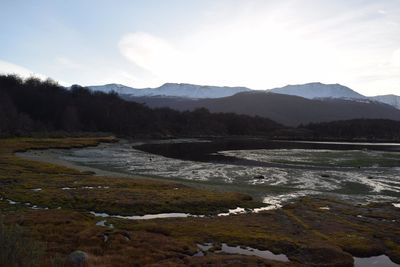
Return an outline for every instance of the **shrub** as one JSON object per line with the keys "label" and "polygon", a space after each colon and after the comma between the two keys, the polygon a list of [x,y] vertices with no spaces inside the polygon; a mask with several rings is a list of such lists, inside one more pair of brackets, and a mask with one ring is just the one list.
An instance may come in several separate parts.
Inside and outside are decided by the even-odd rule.
{"label": "shrub", "polygon": [[0,216],[0,266],[15,267],[24,267],[28,266],[33,267],[39,266],[40,260],[44,254],[45,250],[44,246],[40,243],[28,237],[25,232],[23,228],[17,225],[8,225],[4,224],[3,220]]}

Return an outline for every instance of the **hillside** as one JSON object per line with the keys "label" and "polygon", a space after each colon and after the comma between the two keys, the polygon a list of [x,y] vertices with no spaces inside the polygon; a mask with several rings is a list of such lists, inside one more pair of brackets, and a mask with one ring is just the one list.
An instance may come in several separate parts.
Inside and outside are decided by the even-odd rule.
{"label": "hillside", "polygon": [[400,120],[400,111],[388,105],[375,102],[364,102],[341,99],[308,99],[301,97],[274,93],[258,92],[253,91],[249,93],[240,93],[229,97],[214,99],[210,99],[192,100],[181,98],[145,97],[133,98],[128,98],[132,101],[143,103],[151,107],[169,107],[178,110],[191,110],[202,107],[209,109],[212,112],[230,112],[249,115],[266,117],[288,126],[295,126],[309,123],[362,118],[385,119]]}

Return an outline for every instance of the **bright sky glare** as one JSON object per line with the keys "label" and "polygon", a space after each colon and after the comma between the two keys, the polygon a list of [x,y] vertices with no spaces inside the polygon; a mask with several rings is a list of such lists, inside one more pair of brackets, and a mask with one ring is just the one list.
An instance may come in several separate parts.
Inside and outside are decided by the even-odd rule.
{"label": "bright sky glare", "polygon": [[348,86],[365,95],[400,94],[400,0],[200,0],[180,0],[112,1],[102,0],[68,1],[40,0],[34,1],[12,0],[1,0],[0,5],[0,72],[9,72],[27,76],[34,74],[40,77],[50,77],[66,85],[77,83],[83,85],[94,85],[108,83],[119,83],[138,88],[158,86],[166,82],[183,82],[208,85],[245,86],[255,89],[267,89],[286,85],[311,82],[338,83]]}

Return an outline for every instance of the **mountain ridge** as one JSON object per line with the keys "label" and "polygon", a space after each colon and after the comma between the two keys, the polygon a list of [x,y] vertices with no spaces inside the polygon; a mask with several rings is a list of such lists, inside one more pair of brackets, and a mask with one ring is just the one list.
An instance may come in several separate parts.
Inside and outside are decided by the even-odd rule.
{"label": "mountain ridge", "polygon": [[339,84],[325,84],[318,82],[309,83],[296,85],[287,85],[283,87],[270,89],[270,92],[299,96],[309,99],[322,98],[334,98],[357,99],[366,99],[366,97],[347,87]]}
{"label": "mountain ridge", "polygon": [[400,109],[400,96],[392,94],[387,94],[389,95],[381,95],[370,97],[370,99],[380,102],[385,103],[392,106],[397,107],[395,108]]}
{"label": "mountain ridge", "polygon": [[167,83],[155,88],[134,88],[120,84],[111,84],[92,86],[87,87],[94,91],[109,92],[113,91],[125,98],[136,97],[164,97],[169,98],[173,97],[195,99],[202,99],[227,97],[244,92],[270,92],[302,97],[308,99],[318,99],[322,100],[337,99],[342,99],[366,102],[378,102],[390,105],[400,110],[400,96],[394,95],[383,95],[368,97],[357,92],[346,86],[339,84],[325,84],[318,82],[293,85],[287,85],[282,87],[264,90],[256,90],[245,87],[237,86],[238,87],[220,86],[200,85],[184,83]]}
{"label": "mountain ridge", "polygon": [[203,98],[216,98],[229,96],[238,93],[253,90],[246,87],[239,87],[219,86],[199,85],[184,83],[165,83],[159,87],[153,88],[141,88],[143,89],[134,88],[119,84],[110,84],[94,86],[88,86],[88,88],[95,91],[108,92],[114,91],[120,94],[138,97],[145,96],[166,96],[183,97],[196,99]]}
{"label": "mountain ridge", "polygon": [[290,126],[296,126],[303,124],[341,120],[358,119],[366,118],[400,120],[400,111],[389,105],[374,101],[369,102],[348,100],[344,99],[309,99],[301,97],[275,93],[266,91],[251,91],[236,94],[228,97],[220,98],[197,99],[154,97],[140,97],[128,98],[128,100],[144,104],[152,108],[156,108],[167,107],[181,111],[189,110],[194,110],[198,108],[205,108],[214,113],[233,113],[254,116],[266,117],[285,125]]}

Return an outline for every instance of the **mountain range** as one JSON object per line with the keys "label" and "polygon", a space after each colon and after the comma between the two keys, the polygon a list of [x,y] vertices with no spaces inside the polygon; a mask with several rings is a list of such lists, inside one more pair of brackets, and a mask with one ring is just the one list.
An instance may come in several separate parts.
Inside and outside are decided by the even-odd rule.
{"label": "mountain range", "polygon": [[166,83],[161,86],[157,88],[145,88],[141,89],[133,88],[118,84],[111,84],[96,86],[89,86],[89,88],[95,91],[108,92],[114,91],[119,94],[122,95],[134,97],[151,96],[184,97],[185,98],[199,99],[206,98],[217,98],[229,96],[233,95],[237,93],[242,92],[251,91],[251,89],[244,87],[229,87],[207,86],[198,85],[181,83]]}
{"label": "mountain range", "polygon": [[106,92],[114,91],[127,100],[142,103],[154,108],[167,107],[178,110],[193,110],[197,108],[206,108],[213,112],[229,112],[257,116],[266,117],[286,125],[295,126],[308,123],[363,118],[385,119],[400,120],[400,96],[392,95],[369,97],[362,95],[347,87],[339,84],[310,83],[299,85],[289,85],[268,90],[254,90],[244,87],[224,87],[187,84],[167,83],[157,88],[150,88],[138,89],[116,84],[111,84],[100,86],[89,86],[91,90]]}

